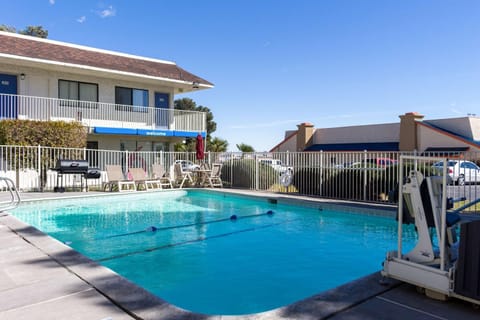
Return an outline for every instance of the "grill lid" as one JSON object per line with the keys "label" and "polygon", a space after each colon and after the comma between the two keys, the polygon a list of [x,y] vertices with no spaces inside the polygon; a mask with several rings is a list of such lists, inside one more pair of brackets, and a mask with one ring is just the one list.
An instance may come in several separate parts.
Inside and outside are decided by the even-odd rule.
{"label": "grill lid", "polygon": [[88,172],[88,161],[86,160],[78,160],[64,159],[61,159],[57,160],[56,165],[53,169],[61,173],[77,173],[84,174]]}

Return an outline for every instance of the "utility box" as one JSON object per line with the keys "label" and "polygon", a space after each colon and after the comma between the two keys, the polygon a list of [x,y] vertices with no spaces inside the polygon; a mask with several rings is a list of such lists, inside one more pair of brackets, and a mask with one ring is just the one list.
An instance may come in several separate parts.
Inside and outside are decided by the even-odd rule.
{"label": "utility box", "polygon": [[480,300],[480,221],[473,221],[461,225],[460,238],[460,245],[455,277],[455,285],[454,292],[460,295],[471,298],[476,300]]}

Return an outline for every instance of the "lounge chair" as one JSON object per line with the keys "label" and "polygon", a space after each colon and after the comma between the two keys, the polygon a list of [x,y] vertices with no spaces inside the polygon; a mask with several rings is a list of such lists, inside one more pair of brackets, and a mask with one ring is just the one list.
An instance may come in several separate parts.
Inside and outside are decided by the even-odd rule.
{"label": "lounge chair", "polygon": [[158,179],[149,179],[144,169],[142,168],[130,168],[129,170],[129,174],[130,174],[136,186],[136,189],[139,190],[141,185],[143,185],[145,190],[161,189],[160,182]]}
{"label": "lounge chair", "polygon": [[168,187],[173,188],[173,186],[170,178],[166,172],[163,166],[159,164],[153,164],[151,169],[151,173],[153,177],[152,181],[158,181],[160,188]]}
{"label": "lounge chair", "polygon": [[186,180],[189,180],[191,184],[192,182],[193,184],[193,179],[191,173],[192,172],[185,171],[184,172],[180,163],[175,163],[174,165],[174,169],[175,183],[180,187],[178,188],[182,188]]}
{"label": "lounge chair", "polygon": [[221,175],[222,164],[218,163],[214,163],[213,165],[212,163],[212,169],[210,173],[207,177],[208,183],[210,187],[217,187],[215,186],[223,187],[223,185],[222,181],[220,177]]}
{"label": "lounge chair", "polygon": [[[117,186],[119,192],[126,191],[136,191],[136,186],[134,181],[126,179],[123,173],[121,165],[106,165],[106,170],[107,174],[108,182],[104,183],[103,188],[104,192],[108,189],[112,193],[114,186]],[[126,189],[122,188],[126,186]]]}

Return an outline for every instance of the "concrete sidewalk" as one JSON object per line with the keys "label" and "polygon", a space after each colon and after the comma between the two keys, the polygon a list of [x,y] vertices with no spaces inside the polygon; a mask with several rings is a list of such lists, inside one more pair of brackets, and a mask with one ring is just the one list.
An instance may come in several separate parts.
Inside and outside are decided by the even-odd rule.
{"label": "concrete sidewalk", "polygon": [[[228,320],[259,319],[383,319],[480,319],[480,312],[469,304],[458,300],[443,302],[432,300],[416,292],[414,287],[393,281],[386,285],[381,285],[379,272],[331,290],[319,294],[288,306],[257,314],[242,316],[203,315],[189,312],[171,305],[130,282],[109,269],[99,265],[62,243],[9,215],[0,213],[0,319],[95,319],[102,320],[133,319],[165,319],[170,320],[197,319]],[[51,195],[56,198],[61,195]]]}

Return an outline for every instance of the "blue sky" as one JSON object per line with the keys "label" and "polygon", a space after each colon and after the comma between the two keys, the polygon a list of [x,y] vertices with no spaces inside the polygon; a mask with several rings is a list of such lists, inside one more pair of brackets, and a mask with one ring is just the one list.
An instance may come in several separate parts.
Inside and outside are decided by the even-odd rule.
{"label": "blue sky", "polygon": [[250,144],[258,151],[268,150],[283,139],[285,130],[295,129],[297,124],[308,121],[319,127],[329,127],[392,122],[398,122],[401,113],[417,111],[432,119],[480,114],[480,1],[447,0],[297,0],[293,1],[271,0],[158,0],[154,1],[140,0],[83,1],[61,0],[16,0],[1,2],[0,23],[22,29],[29,25],[41,25],[48,30],[50,39],[173,61],[185,69],[214,83],[216,88],[176,97],[191,97],[197,104],[211,108],[218,126],[213,135],[228,140],[230,150],[235,151],[238,143]]}

